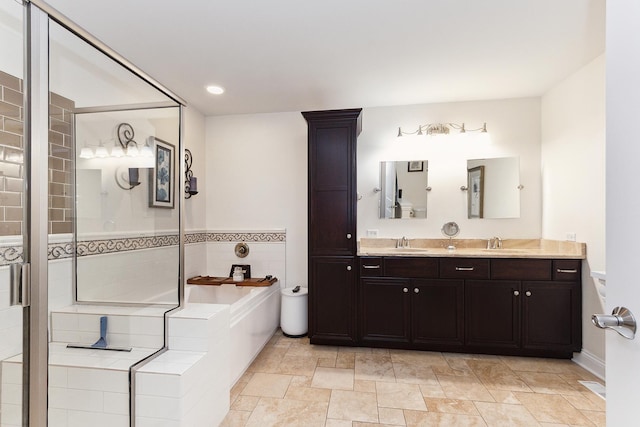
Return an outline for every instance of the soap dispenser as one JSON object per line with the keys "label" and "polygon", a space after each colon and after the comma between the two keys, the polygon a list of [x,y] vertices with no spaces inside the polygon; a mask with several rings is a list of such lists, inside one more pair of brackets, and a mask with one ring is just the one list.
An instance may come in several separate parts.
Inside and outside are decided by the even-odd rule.
{"label": "soap dispenser", "polygon": [[244,281],[244,274],[242,268],[242,267],[237,266],[234,268],[233,275],[233,281],[236,282],[240,282]]}

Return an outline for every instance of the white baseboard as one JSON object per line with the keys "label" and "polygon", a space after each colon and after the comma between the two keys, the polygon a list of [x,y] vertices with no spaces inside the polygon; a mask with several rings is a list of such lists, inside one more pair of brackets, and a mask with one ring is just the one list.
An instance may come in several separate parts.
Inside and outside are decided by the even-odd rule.
{"label": "white baseboard", "polygon": [[581,353],[574,353],[572,360],[574,362],[598,377],[604,381],[605,379],[605,361],[600,359],[589,352],[583,349]]}

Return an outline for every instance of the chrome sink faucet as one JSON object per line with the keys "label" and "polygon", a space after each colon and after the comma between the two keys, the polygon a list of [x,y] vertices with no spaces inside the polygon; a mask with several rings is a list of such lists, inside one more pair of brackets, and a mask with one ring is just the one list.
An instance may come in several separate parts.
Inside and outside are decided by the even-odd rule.
{"label": "chrome sink faucet", "polygon": [[402,238],[397,240],[396,244],[396,248],[409,248],[409,239],[407,239],[404,235]]}
{"label": "chrome sink faucet", "polygon": [[501,249],[502,247],[502,239],[499,237],[495,236],[487,240],[487,249]]}

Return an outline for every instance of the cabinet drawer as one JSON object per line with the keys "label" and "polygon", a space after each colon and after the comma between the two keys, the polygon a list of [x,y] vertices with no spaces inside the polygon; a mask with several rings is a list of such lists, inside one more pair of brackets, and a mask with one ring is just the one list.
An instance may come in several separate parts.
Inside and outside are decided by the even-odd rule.
{"label": "cabinet drawer", "polygon": [[382,276],[382,268],[383,266],[381,257],[360,257],[360,277],[371,277]]}
{"label": "cabinet drawer", "polygon": [[551,280],[551,265],[552,261],[547,259],[491,259],[491,279],[516,280]]}
{"label": "cabinet drawer", "polygon": [[489,279],[489,259],[463,258],[446,258],[440,260],[440,278],[459,278],[482,279]]}
{"label": "cabinet drawer", "polygon": [[581,260],[553,260],[553,280],[570,281],[579,281],[581,277]]}
{"label": "cabinet drawer", "polygon": [[384,257],[384,275],[390,277],[413,278],[438,278],[438,260],[433,258],[419,257]]}

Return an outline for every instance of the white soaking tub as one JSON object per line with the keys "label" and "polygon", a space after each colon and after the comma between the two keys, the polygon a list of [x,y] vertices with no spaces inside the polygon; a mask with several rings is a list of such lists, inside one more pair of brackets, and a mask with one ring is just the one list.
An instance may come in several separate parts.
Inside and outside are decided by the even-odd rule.
{"label": "white soaking tub", "polygon": [[266,287],[236,286],[231,284],[217,286],[195,285],[185,285],[185,299],[187,304],[193,303],[206,304],[223,304],[230,305],[230,387],[234,385],[272,336],[279,326],[280,312],[280,285],[277,281],[270,286]]}

